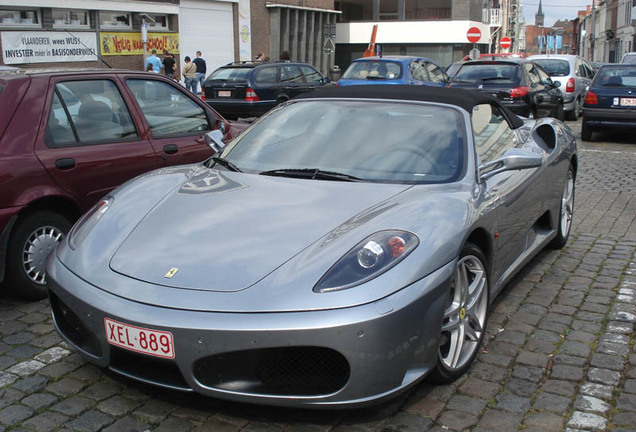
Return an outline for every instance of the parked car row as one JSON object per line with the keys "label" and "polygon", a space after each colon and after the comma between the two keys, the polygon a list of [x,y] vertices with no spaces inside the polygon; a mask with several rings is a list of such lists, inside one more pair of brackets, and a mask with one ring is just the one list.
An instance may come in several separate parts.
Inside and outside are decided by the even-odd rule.
{"label": "parked car row", "polygon": [[226,141],[237,135],[246,125],[232,124],[174,81],[158,75],[143,72],[94,70],[78,72],[21,73],[0,73],[0,282],[14,294],[27,298],[39,298],[46,295],[45,259],[66,234],[74,222],[103,196],[129,179],[153,169],[203,161],[215,152],[204,143],[204,135],[211,130],[221,130]]}

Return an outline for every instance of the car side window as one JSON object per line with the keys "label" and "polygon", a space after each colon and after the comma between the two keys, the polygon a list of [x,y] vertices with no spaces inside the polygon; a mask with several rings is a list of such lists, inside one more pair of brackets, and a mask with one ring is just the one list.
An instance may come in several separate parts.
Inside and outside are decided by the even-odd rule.
{"label": "car side window", "polygon": [[303,83],[303,76],[299,68],[295,65],[281,65],[281,82],[292,83]]}
{"label": "car side window", "polygon": [[274,66],[268,67],[260,68],[255,71],[254,77],[255,83],[262,84],[274,84],[278,82],[278,67]]}
{"label": "car side window", "polygon": [[428,74],[424,65],[423,62],[418,60],[419,61],[414,61],[410,63],[410,69],[412,77],[416,80],[421,81],[428,81]]}
{"label": "car side window", "polygon": [[540,83],[546,85],[553,83],[549,75],[542,68],[538,67],[533,67],[533,69],[539,77]]}
{"label": "car side window", "polygon": [[306,82],[314,84],[319,83],[320,83],[323,77],[322,76],[317,70],[309,66],[303,65],[301,66],[300,67],[302,72],[305,78]]}
{"label": "car side window", "polygon": [[428,71],[430,77],[430,81],[435,82],[441,83],[446,82],[446,76],[445,74],[439,67],[432,63],[428,62],[425,63],[425,64]]}
{"label": "car side window", "polygon": [[501,111],[498,107],[488,104],[481,104],[474,107],[471,117],[475,147],[479,160],[480,165],[494,160],[501,156],[507,150],[517,146],[517,141],[516,136],[510,127]]}
{"label": "car side window", "polygon": [[131,78],[126,81],[141,109],[154,138],[171,136],[194,135],[211,129],[205,110],[178,89],[169,83],[157,80]]}
{"label": "car side window", "polygon": [[66,81],[56,84],[45,131],[45,142],[50,147],[81,145],[89,143],[112,142],[139,137],[129,111],[115,83],[109,80],[78,80],[76,81]]}
{"label": "car side window", "polygon": [[526,71],[531,85],[535,85],[540,83],[542,81],[541,80],[532,63],[526,63],[525,66]]}

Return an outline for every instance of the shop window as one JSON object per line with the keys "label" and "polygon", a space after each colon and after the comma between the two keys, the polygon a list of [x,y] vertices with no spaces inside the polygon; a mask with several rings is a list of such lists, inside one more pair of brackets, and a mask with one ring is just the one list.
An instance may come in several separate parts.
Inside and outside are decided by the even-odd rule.
{"label": "shop window", "polygon": [[53,28],[66,27],[90,27],[89,14],[87,10],[59,9],[53,9],[52,13],[53,19]]}
{"label": "shop window", "polygon": [[100,12],[100,27],[106,29],[132,29],[131,20],[131,14],[124,12]]}
{"label": "shop window", "polygon": [[32,27],[36,26],[41,27],[40,15],[38,9],[30,9],[12,10],[0,9],[0,26],[5,27],[16,26],[23,27],[27,26]]}

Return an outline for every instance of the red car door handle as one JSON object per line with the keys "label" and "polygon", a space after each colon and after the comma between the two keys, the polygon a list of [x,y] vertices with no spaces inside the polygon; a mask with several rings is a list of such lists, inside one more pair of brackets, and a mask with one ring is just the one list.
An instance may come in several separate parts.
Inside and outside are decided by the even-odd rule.
{"label": "red car door handle", "polygon": [[175,144],[168,144],[170,145],[165,145],[163,149],[166,154],[174,154],[178,152],[178,146]]}
{"label": "red car door handle", "polygon": [[76,162],[74,158],[63,158],[55,161],[55,167],[61,170],[66,170],[74,168],[76,166]]}

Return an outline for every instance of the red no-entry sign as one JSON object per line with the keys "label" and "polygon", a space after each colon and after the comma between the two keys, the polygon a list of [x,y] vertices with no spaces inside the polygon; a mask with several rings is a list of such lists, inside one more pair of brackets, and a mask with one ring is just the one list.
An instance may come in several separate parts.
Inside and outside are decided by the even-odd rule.
{"label": "red no-entry sign", "polygon": [[479,28],[477,27],[472,27],[468,29],[467,33],[467,37],[468,41],[472,43],[478,43],[481,37],[481,32]]}
{"label": "red no-entry sign", "polygon": [[509,48],[510,47],[512,42],[510,38],[508,37],[502,37],[500,41],[500,46],[505,49]]}

